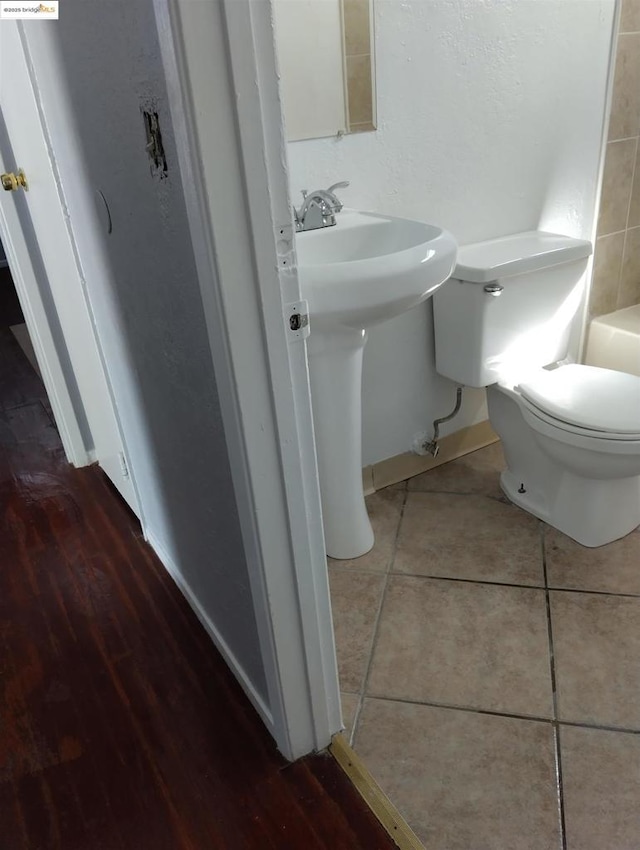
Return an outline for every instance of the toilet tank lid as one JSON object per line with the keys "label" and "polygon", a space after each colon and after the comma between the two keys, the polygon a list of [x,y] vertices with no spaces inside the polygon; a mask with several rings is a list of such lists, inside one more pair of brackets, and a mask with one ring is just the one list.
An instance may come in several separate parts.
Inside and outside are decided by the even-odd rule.
{"label": "toilet tank lid", "polygon": [[520,393],[536,407],[559,420],[590,430],[640,436],[640,377],[626,373],[602,368],[578,364],[568,364],[553,370],[542,370],[533,378],[519,384]]}
{"label": "toilet tank lid", "polygon": [[590,241],[542,231],[529,231],[459,247],[457,262],[452,277],[457,279],[471,282],[486,283],[497,279],[536,271],[588,257],[592,252],[592,245]]}

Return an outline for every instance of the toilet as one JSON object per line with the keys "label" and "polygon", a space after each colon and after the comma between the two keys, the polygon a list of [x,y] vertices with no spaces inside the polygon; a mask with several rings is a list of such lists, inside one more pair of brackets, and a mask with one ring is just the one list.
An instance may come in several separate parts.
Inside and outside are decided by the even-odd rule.
{"label": "toilet", "polygon": [[607,369],[564,362],[584,292],[591,242],[534,230],[462,247],[451,279],[434,294],[433,301],[437,372],[463,386],[486,387],[490,422],[502,441],[507,467],[501,476],[501,487],[511,501],[587,547],[598,547],[624,536],[640,525],[640,377]]}

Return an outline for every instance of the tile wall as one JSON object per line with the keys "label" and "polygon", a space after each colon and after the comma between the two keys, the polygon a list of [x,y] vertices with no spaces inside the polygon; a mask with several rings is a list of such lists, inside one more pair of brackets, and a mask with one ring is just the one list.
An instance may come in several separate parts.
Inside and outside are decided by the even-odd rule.
{"label": "tile wall", "polygon": [[589,307],[592,317],[602,315],[640,302],[640,148],[638,144],[640,132],[640,0],[623,0],[617,47],[612,108],[604,171],[603,184],[594,263],[594,274]]}
{"label": "tile wall", "polygon": [[360,132],[375,130],[375,110],[373,100],[373,61],[371,35],[371,7],[370,0],[343,0],[344,43],[347,88],[349,132]]}

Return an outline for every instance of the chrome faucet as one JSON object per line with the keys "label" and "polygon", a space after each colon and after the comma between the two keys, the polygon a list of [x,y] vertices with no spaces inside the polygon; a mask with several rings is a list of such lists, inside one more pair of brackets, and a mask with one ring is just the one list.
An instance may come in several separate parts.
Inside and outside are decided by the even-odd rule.
{"label": "chrome faucet", "polygon": [[349,187],[349,181],[342,181],[332,185],[326,190],[319,189],[312,192],[302,191],[303,203],[297,211],[294,207],[294,218],[296,232],[312,230],[336,225],[335,215],[342,210],[343,205],[334,193],[336,189]]}

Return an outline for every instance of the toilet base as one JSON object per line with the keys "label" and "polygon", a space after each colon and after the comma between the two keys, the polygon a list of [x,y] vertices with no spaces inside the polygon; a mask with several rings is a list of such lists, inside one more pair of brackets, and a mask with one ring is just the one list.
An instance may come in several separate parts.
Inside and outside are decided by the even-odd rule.
{"label": "toilet base", "polygon": [[[587,547],[594,548],[624,537],[640,525],[640,457],[600,457],[593,450],[586,455],[579,447],[566,445],[536,431],[525,420],[515,392],[494,385],[488,389],[489,414],[493,428],[501,438],[508,468],[501,474],[501,486],[507,497],[515,504]],[[592,478],[579,474],[585,468],[591,472]],[[625,467],[632,476],[618,477]]]}
{"label": "toilet base", "polygon": [[512,471],[506,470],[500,475],[501,488],[510,501],[573,539],[585,547],[593,548],[608,544],[625,536],[636,529],[640,523],[640,479],[632,478],[609,481],[583,479],[565,472],[555,492],[543,494],[534,490],[521,492],[522,483]]}

